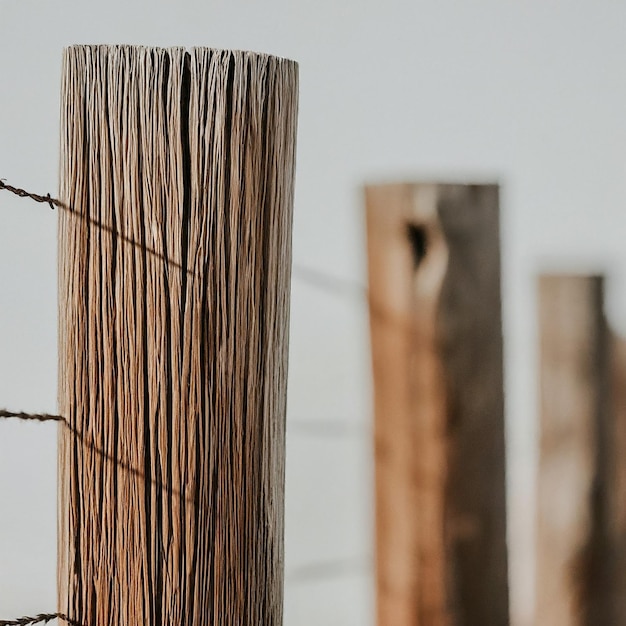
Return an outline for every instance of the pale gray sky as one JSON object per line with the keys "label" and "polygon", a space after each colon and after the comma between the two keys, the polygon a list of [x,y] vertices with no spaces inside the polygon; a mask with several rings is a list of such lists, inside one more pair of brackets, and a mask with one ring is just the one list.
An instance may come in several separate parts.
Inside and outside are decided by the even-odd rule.
{"label": "pale gray sky", "polygon": [[[515,626],[527,626],[532,607],[532,530],[536,408],[534,272],[546,267],[611,270],[610,316],[626,329],[626,246],[626,4],[609,1],[411,0],[221,1],[138,2],[134,0],[0,0],[0,178],[39,192],[56,192],[61,50],[73,43],[121,43],[242,48],[274,53],[300,61],[301,103],[293,259],[298,263],[353,280],[364,281],[364,238],[360,187],[365,181],[395,179],[498,180],[502,185],[502,212],[512,597]],[[371,457],[366,427],[372,417],[366,310],[357,300],[335,298],[297,281],[293,289],[289,419],[349,419],[361,423],[365,434],[329,439],[288,431],[287,571],[331,558],[355,561],[354,571],[322,582],[287,581],[285,626],[373,626],[373,587],[370,573],[360,565],[372,551]],[[4,194],[0,194],[0,406],[16,409],[54,411],[56,407],[56,216],[48,209]],[[0,422],[0,619],[55,608],[56,500],[56,426]]]}

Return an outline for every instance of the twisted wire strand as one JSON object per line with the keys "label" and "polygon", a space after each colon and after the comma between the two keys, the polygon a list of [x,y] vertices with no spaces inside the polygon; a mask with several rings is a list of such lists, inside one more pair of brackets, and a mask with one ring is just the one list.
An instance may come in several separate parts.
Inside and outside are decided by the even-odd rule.
{"label": "twisted wire strand", "polygon": [[[34,414],[22,412],[14,412],[3,409],[0,409],[0,418],[6,418],[4,419],[14,418],[23,420],[27,420],[43,422],[52,421],[63,422],[67,421],[62,416],[44,413],[38,413]],[[2,622],[0,620],[0,626],[2,626]]]}
{"label": "twisted wire strand", "polygon": [[12,620],[0,620],[0,626],[26,626],[43,623],[44,624],[56,619],[63,621],[73,626],[81,626],[78,621],[73,620],[61,613],[42,613],[34,616],[26,616]]}
{"label": "twisted wire strand", "polygon": [[[338,293],[352,297],[368,299],[368,290],[366,286],[352,280],[336,277],[305,266],[294,263],[293,268],[293,275],[302,282],[332,293]],[[4,179],[0,179],[0,190],[6,190],[20,197],[26,197],[41,203],[47,203],[53,211],[56,207],[63,209],[72,210],[59,200],[52,197],[49,193],[43,196],[7,184]],[[129,239],[121,234],[114,231],[105,225],[95,220],[88,218],[89,222],[107,231],[115,234],[131,244],[139,246],[151,253],[154,252],[145,246]],[[85,216],[78,214],[81,219],[85,219]],[[178,265],[169,260],[170,265]]]}
{"label": "twisted wire strand", "polygon": [[374,558],[369,555],[343,559],[315,562],[301,566],[285,574],[285,584],[294,583],[312,582],[321,580],[325,580],[358,574],[367,574],[372,572]]}
{"label": "twisted wire strand", "polygon": [[6,190],[20,197],[27,197],[37,202],[48,204],[53,211],[56,205],[58,208],[63,206],[59,200],[52,198],[49,193],[44,196],[25,191],[26,190],[12,186],[6,183],[4,179],[0,179],[0,190]]}

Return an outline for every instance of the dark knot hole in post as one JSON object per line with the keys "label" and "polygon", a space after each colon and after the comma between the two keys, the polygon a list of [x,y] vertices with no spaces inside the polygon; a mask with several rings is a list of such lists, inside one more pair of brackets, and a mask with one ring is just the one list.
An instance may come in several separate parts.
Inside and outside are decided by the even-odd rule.
{"label": "dark knot hole in post", "polygon": [[407,224],[407,234],[411,247],[414,269],[417,270],[427,253],[428,245],[426,230],[424,226],[413,224]]}

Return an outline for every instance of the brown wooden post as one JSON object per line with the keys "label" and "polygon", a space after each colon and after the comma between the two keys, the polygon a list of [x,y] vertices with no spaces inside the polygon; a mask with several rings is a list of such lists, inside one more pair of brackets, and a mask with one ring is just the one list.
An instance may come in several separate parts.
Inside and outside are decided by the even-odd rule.
{"label": "brown wooden post", "polygon": [[508,621],[503,392],[499,241],[498,188],[491,185],[395,184],[366,187],[370,308],[375,398],[375,428],[378,626],[504,626]]}
{"label": "brown wooden post", "polygon": [[84,626],[279,626],[282,622],[284,465],[284,442],[294,160],[297,104],[297,64],[263,54],[197,49],[165,49],[122,46],[75,46],[65,51],[63,77],[60,198],[67,208],[59,212],[60,278],[60,410],[69,423],[60,434],[59,479],[59,610]]}
{"label": "brown wooden post", "polygon": [[612,618],[612,624],[626,624],[626,339],[611,333],[610,339],[611,353],[610,365],[612,370],[611,383],[613,416],[609,424],[607,452],[609,461],[608,490],[609,524],[608,529],[611,575],[610,585]]}
{"label": "brown wooden post", "polygon": [[620,464],[618,442],[625,435],[617,430],[611,388],[611,367],[617,374],[619,358],[612,360],[609,352],[611,343],[603,311],[603,279],[598,276],[570,275],[546,275],[539,278],[539,314],[541,349],[541,405],[538,489],[536,625],[562,626],[613,626],[623,621],[616,618],[619,580],[617,575],[618,561],[617,538],[618,509],[624,507],[621,498],[616,499],[615,485],[625,479],[615,474]]}

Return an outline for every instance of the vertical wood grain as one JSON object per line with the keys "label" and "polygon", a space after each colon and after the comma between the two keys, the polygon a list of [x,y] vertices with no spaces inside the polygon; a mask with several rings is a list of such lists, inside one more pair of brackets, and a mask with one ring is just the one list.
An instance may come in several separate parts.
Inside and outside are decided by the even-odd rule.
{"label": "vertical wood grain", "polygon": [[266,55],[195,48],[191,50],[112,46],[76,46],[65,50],[62,100],[61,199],[69,209],[59,212],[59,268],[60,410],[70,423],[59,435],[59,611],[90,626],[233,625],[278,626],[282,621],[284,468],[284,433],[291,254],[291,237],[298,79],[296,63]]}

